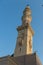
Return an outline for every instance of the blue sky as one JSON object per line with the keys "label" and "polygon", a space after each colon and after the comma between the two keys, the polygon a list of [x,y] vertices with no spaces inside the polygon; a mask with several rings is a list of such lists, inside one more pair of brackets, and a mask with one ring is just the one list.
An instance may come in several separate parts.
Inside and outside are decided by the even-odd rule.
{"label": "blue sky", "polygon": [[43,64],[43,7],[41,5],[43,4],[43,0],[0,0],[0,57],[3,57],[4,56],[13,54],[15,48],[17,35],[17,29],[16,31],[17,26],[19,26],[20,25],[22,21],[21,20],[21,16],[23,15],[23,11],[27,4],[29,4],[32,11],[32,21],[31,25],[34,31],[33,42],[33,50],[35,53],[35,50],[40,59]]}

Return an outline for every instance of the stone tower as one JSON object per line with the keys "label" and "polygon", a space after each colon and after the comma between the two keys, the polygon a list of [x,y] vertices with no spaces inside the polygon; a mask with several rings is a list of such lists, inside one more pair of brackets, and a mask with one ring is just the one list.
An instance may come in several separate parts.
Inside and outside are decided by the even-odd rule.
{"label": "stone tower", "polygon": [[17,29],[18,33],[18,34],[16,46],[15,50],[14,57],[25,55],[30,54],[32,54],[32,38],[34,33],[31,26],[30,25],[32,19],[31,14],[31,10],[29,6],[26,6],[26,7],[23,12],[22,21],[22,25],[20,27],[19,25]]}

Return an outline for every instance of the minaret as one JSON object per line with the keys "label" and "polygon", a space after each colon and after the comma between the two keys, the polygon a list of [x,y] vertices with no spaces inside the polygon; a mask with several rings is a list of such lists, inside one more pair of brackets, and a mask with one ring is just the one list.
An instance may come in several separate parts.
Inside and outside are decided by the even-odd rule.
{"label": "minaret", "polygon": [[32,19],[31,15],[31,11],[30,6],[26,6],[26,7],[23,12],[22,21],[22,25],[20,27],[19,25],[17,29],[18,33],[18,34],[16,46],[14,54],[14,57],[25,55],[30,54],[32,54],[33,50],[32,52],[32,38],[34,33],[31,26],[30,25]]}

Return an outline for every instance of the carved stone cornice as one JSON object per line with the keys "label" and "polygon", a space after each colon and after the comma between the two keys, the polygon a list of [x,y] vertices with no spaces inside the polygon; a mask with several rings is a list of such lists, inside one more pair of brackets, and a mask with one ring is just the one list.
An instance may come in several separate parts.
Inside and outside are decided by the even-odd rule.
{"label": "carved stone cornice", "polygon": [[32,35],[34,35],[34,31],[33,31],[31,26],[29,26],[31,25],[27,23],[24,25],[18,26],[17,31],[23,30],[23,29],[27,28],[28,29],[29,27],[30,31],[31,29]]}

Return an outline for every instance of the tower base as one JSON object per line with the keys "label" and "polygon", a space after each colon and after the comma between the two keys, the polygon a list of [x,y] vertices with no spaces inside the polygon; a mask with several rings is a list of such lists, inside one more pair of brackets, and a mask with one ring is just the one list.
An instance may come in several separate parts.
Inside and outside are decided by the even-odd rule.
{"label": "tower base", "polygon": [[37,53],[34,53],[30,55],[18,56],[20,57],[15,57],[16,61],[20,64],[18,65],[42,65],[39,58],[36,54]]}

